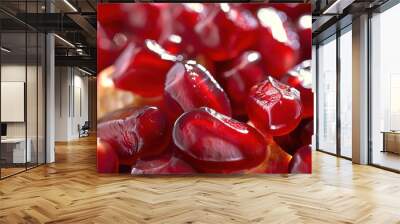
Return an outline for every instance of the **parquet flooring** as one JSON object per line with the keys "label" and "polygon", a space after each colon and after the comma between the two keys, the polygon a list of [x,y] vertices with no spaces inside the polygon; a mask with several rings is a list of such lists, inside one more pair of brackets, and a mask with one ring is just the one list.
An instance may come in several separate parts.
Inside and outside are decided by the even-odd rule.
{"label": "parquet flooring", "polygon": [[126,175],[100,175],[96,173],[95,162],[95,138],[92,137],[68,144],[57,144],[56,163],[40,167],[7,179],[0,181],[0,223],[170,223],[174,224],[183,223],[323,223],[400,223],[400,175],[368,166],[353,165],[351,162],[318,152],[314,152],[314,173],[310,175],[226,176],[228,177],[214,176],[171,177],[162,176],[152,177],[133,177]]}
{"label": "parquet flooring", "polygon": [[14,174],[25,170],[25,167],[21,168],[23,167],[19,168],[20,167],[16,168],[12,167],[13,168],[7,168],[9,167],[5,168],[4,167],[2,168],[1,169],[1,175],[5,177],[8,176],[12,175]]}

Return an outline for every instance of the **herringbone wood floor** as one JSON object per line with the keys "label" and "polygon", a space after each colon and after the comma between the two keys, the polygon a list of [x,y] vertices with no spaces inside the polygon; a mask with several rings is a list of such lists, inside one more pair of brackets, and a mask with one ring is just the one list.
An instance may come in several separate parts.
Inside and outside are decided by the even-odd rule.
{"label": "herringbone wood floor", "polygon": [[190,177],[137,177],[114,175],[100,175],[96,173],[95,162],[95,138],[86,139],[68,144],[57,144],[57,163],[43,166],[4,180],[0,182],[0,223],[173,223],[292,223],[400,223],[400,175],[366,166],[353,165],[348,161],[320,153],[314,153],[314,173],[310,175],[231,176],[227,177],[216,176]]}

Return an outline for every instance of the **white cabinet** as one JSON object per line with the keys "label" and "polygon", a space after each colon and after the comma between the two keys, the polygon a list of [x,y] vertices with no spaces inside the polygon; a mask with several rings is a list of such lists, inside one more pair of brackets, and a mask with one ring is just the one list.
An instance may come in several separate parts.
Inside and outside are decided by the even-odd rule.
{"label": "white cabinet", "polygon": [[[9,151],[10,158],[6,158],[9,162],[16,163],[20,163],[31,162],[32,152],[31,154],[32,143],[31,139],[28,138],[26,142],[24,138],[9,138],[5,139],[1,140],[2,147],[6,147],[4,151]],[[25,144],[27,143],[26,152],[25,149]],[[11,153],[12,155],[12,162],[11,159]]]}

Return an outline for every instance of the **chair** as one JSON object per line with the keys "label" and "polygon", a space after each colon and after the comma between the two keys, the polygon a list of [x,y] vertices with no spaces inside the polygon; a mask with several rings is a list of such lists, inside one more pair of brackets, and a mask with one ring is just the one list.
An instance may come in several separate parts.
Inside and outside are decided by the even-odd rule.
{"label": "chair", "polygon": [[79,138],[84,137],[90,136],[89,135],[90,125],[89,121],[85,121],[85,122],[80,128],[80,125],[78,125],[79,134]]}

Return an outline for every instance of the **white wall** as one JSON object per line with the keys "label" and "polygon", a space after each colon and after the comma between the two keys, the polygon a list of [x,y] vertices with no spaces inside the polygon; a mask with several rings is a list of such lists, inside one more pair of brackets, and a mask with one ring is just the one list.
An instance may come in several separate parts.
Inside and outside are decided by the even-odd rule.
{"label": "white wall", "polygon": [[85,75],[75,68],[69,67],[56,67],[56,79],[55,86],[56,84],[55,99],[55,140],[58,141],[70,141],[79,137],[78,129],[78,125],[83,125],[88,119],[88,78],[82,75]]}

